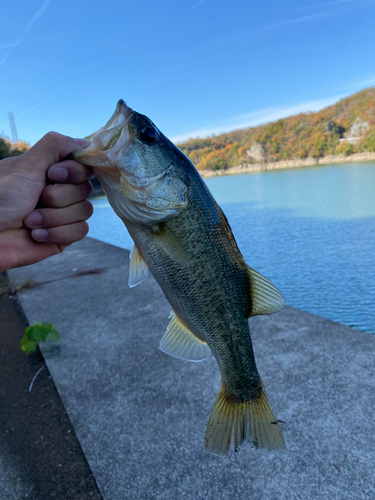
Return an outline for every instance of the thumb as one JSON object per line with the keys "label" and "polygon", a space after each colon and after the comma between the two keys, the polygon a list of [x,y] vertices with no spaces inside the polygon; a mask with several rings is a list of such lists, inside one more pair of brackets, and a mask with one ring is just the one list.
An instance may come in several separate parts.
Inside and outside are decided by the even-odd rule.
{"label": "thumb", "polygon": [[22,161],[19,166],[19,170],[27,170],[28,174],[37,180],[45,179],[47,169],[52,165],[67,157],[71,152],[86,148],[92,143],[84,139],[74,139],[68,136],[63,135],[56,132],[49,132],[38,141],[32,148],[22,155]]}

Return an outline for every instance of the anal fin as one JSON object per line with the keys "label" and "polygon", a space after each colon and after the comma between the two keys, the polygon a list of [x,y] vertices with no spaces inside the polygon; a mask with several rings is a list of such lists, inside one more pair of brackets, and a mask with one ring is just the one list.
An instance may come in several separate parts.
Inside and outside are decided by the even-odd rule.
{"label": "anal fin", "polygon": [[270,281],[255,270],[247,265],[247,271],[250,283],[251,295],[251,308],[249,316],[263,315],[272,314],[282,309],[285,305],[285,300],[280,292]]}
{"label": "anal fin", "polygon": [[130,257],[129,276],[128,283],[129,287],[133,287],[140,283],[147,278],[149,273],[149,269],[147,264],[144,259],[138,247],[134,245],[129,257]]}
{"label": "anal fin", "polygon": [[167,354],[184,360],[198,362],[208,358],[211,354],[211,351],[206,342],[203,341],[194,335],[182,322],[175,314],[173,316],[160,343],[160,349]]}

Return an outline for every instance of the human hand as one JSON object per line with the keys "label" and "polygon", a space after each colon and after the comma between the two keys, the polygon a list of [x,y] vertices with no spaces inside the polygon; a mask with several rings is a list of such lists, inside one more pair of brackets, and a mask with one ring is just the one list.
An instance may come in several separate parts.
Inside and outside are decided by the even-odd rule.
{"label": "human hand", "polygon": [[[85,221],[93,214],[92,205],[87,199],[93,190],[89,181],[92,173],[91,169],[73,160],[64,159],[72,152],[86,147],[91,143],[83,139],[74,139],[51,131],[46,135],[28,151],[21,156],[9,158],[0,161],[0,272],[13,268],[36,263],[48,257],[62,252],[66,246],[82,239],[88,233],[88,225]],[[54,184],[46,184],[51,180]]]}

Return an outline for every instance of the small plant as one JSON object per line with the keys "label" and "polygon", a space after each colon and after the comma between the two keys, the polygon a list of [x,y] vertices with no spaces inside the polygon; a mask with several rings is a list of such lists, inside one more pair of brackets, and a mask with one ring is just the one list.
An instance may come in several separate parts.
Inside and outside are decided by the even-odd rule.
{"label": "small plant", "polygon": [[55,342],[60,341],[60,335],[52,323],[43,322],[41,323],[36,323],[27,327],[25,331],[25,334],[21,340],[20,345],[26,356],[30,353],[35,351],[37,346],[38,342],[45,342],[48,337],[50,341]]}

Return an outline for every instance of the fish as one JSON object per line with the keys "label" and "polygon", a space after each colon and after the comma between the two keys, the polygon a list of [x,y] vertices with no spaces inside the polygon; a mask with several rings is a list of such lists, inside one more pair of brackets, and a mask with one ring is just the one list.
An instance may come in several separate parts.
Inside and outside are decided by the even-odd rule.
{"label": "fish", "polygon": [[221,386],[208,423],[205,438],[205,448],[208,453],[224,456],[228,453],[232,440],[235,451],[246,441],[259,448],[273,452],[282,451],[285,446],[281,430],[268,401],[262,380],[256,366],[248,322],[248,318],[260,314],[271,314],[283,309],[285,301],[278,289],[266,278],[245,263],[226,217],[193,164],[156,126],[149,118],[133,110],[120,99],[115,111],[104,127],[87,137],[92,142],[88,148],[73,153],[74,159],[91,167],[98,178],[114,211],[124,223],[135,244],[130,254],[129,278],[128,283],[131,288],[142,282],[151,272],[172,308],[170,322],[160,343],[160,349],[165,353],[184,360],[200,362],[214,355],[221,374]]}

